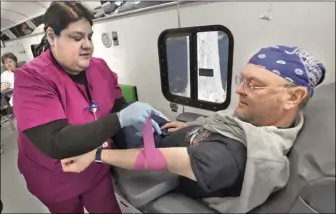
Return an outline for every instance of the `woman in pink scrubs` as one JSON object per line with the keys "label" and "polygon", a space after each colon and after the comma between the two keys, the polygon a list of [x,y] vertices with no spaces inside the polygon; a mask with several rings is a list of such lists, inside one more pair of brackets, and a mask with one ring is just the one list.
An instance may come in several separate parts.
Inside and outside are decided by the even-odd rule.
{"label": "woman in pink scrubs", "polygon": [[[15,72],[14,101],[14,111],[17,119],[19,152],[18,159],[18,166],[26,181],[29,191],[48,207],[51,213],[84,213],[84,208],[91,213],[121,213],[115,197],[108,166],[97,163],[93,164],[81,173],[63,173],[59,159],[71,157],[89,152],[98,147],[111,148],[111,139],[122,127],[134,125],[138,127],[141,123],[145,123],[152,113],[158,113],[148,104],[137,102],[126,107],[126,103],[119,88],[116,74],[111,71],[104,60],[92,57],[93,49],[92,38],[92,15],[80,2],[53,2],[45,13],[44,20],[46,35],[41,44],[42,54]],[[158,125],[154,124],[155,131],[160,132]]]}

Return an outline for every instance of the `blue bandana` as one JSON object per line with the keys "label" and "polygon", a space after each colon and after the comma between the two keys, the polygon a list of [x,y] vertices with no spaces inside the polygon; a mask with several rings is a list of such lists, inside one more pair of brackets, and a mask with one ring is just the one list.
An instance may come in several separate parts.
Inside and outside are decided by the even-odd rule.
{"label": "blue bandana", "polygon": [[326,70],[322,63],[314,59],[312,55],[306,51],[297,47],[279,46],[269,47],[263,48],[250,59],[249,63],[257,65],[266,69],[284,78],[295,85],[302,86],[307,88],[311,97],[313,94],[314,88],[321,83],[324,79]]}

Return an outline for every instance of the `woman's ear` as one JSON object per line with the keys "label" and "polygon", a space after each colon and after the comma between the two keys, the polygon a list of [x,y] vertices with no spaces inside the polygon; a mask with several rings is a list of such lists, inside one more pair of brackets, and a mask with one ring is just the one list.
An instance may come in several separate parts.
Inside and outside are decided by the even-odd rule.
{"label": "woman's ear", "polygon": [[54,46],[55,44],[55,39],[56,35],[52,28],[50,27],[48,27],[46,31],[47,39],[50,45],[50,46]]}
{"label": "woman's ear", "polygon": [[291,88],[289,93],[290,93],[289,99],[286,102],[285,108],[288,110],[295,107],[300,105],[300,104],[308,95],[308,90],[304,87],[293,87],[295,88]]}

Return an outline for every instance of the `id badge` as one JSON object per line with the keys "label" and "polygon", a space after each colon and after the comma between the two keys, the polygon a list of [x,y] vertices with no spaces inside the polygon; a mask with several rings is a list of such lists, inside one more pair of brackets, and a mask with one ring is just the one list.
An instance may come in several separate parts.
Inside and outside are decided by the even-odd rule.
{"label": "id badge", "polygon": [[107,148],[108,146],[108,142],[104,142],[102,146],[102,148]]}

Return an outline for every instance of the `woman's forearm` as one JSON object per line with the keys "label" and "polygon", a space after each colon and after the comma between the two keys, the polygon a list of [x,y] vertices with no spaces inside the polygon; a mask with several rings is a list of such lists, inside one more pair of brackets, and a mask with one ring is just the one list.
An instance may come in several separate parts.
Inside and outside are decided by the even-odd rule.
{"label": "woman's forearm", "polygon": [[98,147],[117,133],[121,129],[118,117],[116,113],[123,109],[128,104],[122,96],[120,99],[115,100],[114,108],[110,114],[90,123],[74,125],[69,124],[66,119],[54,121],[34,127],[24,131],[24,133],[33,144],[43,153],[55,159],[63,159],[84,154]]}
{"label": "woman's forearm", "polygon": [[74,125],[69,125],[67,120],[61,120],[55,121],[32,128],[24,131],[24,133],[33,144],[42,152],[55,159],[62,159],[81,155],[89,152],[100,146],[112,136],[120,130],[120,126],[118,116],[114,113],[101,118],[90,123]]}

